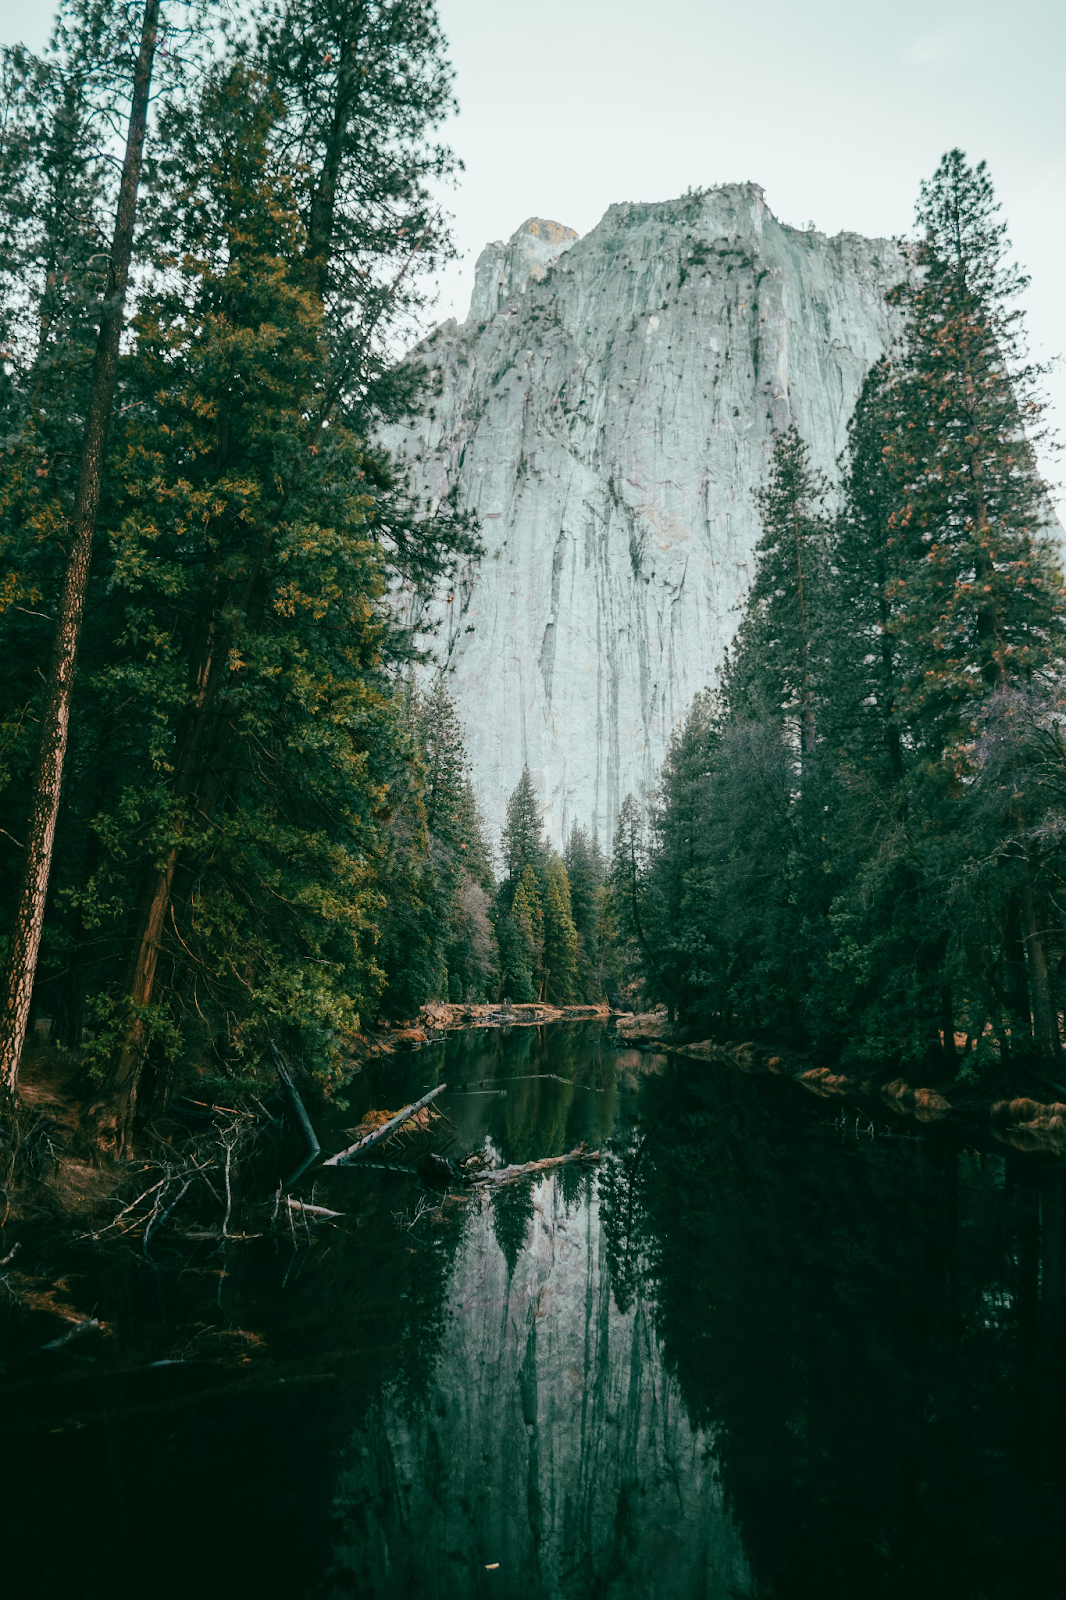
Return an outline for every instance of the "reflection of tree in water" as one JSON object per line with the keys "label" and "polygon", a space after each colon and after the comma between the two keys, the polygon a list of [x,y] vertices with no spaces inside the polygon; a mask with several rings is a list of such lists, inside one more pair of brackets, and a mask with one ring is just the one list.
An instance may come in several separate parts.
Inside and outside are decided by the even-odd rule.
{"label": "reflection of tree in water", "polygon": [[[598,1031],[556,1026],[548,1028],[519,1028],[498,1036],[491,1075],[507,1091],[494,1130],[504,1162],[518,1163],[564,1153],[582,1140],[595,1141],[604,1132],[609,1133],[616,1098],[575,1087],[575,1081],[588,1067],[591,1041],[598,1039]],[[502,1187],[492,1198],[493,1230],[512,1274],[528,1233],[533,1214],[532,1188],[528,1182]],[[562,1170],[556,1179],[568,1204],[587,1191],[587,1176],[573,1168]],[[487,1077],[484,1055],[479,1064],[480,1076]],[[613,1071],[609,1087],[615,1088]]]}
{"label": "reflection of tree in water", "polygon": [[617,1078],[613,1051],[601,1050],[602,1024],[557,1024],[543,1028],[522,1026],[507,1030],[456,1032],[447,1037],[441,1075],[454,1090],[490,1088],[493,1084],[507,1091],[494,1106],[481,1105],[480,1114],[505,1160],[518,1162],[564,1152],[582,1139],[600,1144],[609,1137],[617,1100]]}
{"label": "reflection of tree in water", "polygon": [[555,1132],[550,1114],[555,1108],[555,1091],[563,1086],[526,1079],[507,1083],[507,1097],[503,1104],[504,1117],[502,1153],[508,1162],[519,1163],[539,1158],[543,1155],[558,1153],[548,1145]]}
{"label": "reflection of tree in water", "polygon": [[[444,1301],[461,1224],[442,1234],[440,1250],[415,1248],[393,1222],[393,1211],[414,1206],[420,1186],[400,1174],[351,1171],[322,1179],[315,1198],[346,1213],[346,1226],[307,1238],[302,1231],[230,1247],[223,1263],[206,1248],[192,1263],[173,1235],[160,1237],[151,1265],[129,1250],[83,1252],[78,1258],[79,1283],[122,1354],[106,1379],[106,1423],[93,1421],[102,1404],[99,1367],[68,1363],[76,1380],[55,1393],[30,1390],[27,1427],[5,1395],[6,1423],[19,1427],[20,1474],[9,1474],[4,1486],[4,1564],[11,1592],[74,1595],[90,1600],[146,1590],[162,1595],[308,1595],[343,1592],[324,1576],[333,1553],[336,1456],[384,1393],[396,1394],[407,1412],[419,1412],[438,1365]],[[104,1537],[120,1542],[123,1570],[153,1574],[148,1585],[117,1577],[113,1562],[86,1566],[84,1554]],[[225,1519],[205,1517],[205,1463],[219,1463],[217,1484],[229,1507]],[[161,1571],[159,1512],[163,1506],[175,1528],[197,1532],[168,1539]],[[68,1436],[62,1431],[67,1414],[90,1419]],[[55,1438],[42,1423],[42,1413],[55,1421]],[[62,1541],[49,1536],[55,1525],[65,1529]]]}
{"label": "reflection of tree in water", "polygon": [[644,1223],[642,1186],[644,1157],[648,1135],[640,1124],[631,1124],[622,1129],[601,1162],[599,1173],[600,1216],[612,1290],[618,1309],[624,1313],[630,1309],[645,1272],[642,1238]]}
{"label": "reflection of tree in water", "polygon": [[[722,1425],[723,1477],[741,1522],[749,1559],[768,1596],[1028,1595],[1054,1593],[1058,1567],[1056,1495],[1061,1487],[1061,1388],[1057,1393],[1055,1458],[1033,1474],[1025,1398],[1036,1374],[1025,1364],[1024,1287],[1017,1268],[1033,1207],[1031,1184],[1005,1199],[1000,1159],[956,1151],[944,1138],[844,1142],[823,1109],[774,1080],[708,1077],[705,1070],[676,1066],[660,1080],[646,1082],[641,1109],[651,1132],[637,1180],[664,1349],[697,1422]],[[601,1204],[615,1281],[627,1295],[635,1279],[631,1146],[601,1176]],[[1039,1393],[1058,1370],[1045,1341]],[[1026,1375],[1016,1387],[1003,1376],[1019,1360]]]}
{"label": "reflection of tree in water", "polygon": [[595,1177],[594,1171],[590,1168],[576,1164],[559,1168],[555,1175],[555,1184],[567,1213],[586,1204],[590,1196]]}
{"label": "reflection of tree in water", "polygon": [[516,1263],[525,1243],[534,1214],[533,1189],[529,1182],[501,1185],[491,1198],[493,1230],[498,1244],[506,1259],[509,1275],[513,1275]]}

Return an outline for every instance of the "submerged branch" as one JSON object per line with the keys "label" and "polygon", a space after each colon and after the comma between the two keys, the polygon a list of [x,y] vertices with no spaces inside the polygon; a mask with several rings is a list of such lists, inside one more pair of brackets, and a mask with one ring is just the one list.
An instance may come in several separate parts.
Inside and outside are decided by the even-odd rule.
{"label": "submerged branch", "polygon": [[269,1040],[269,1047],[275,1067],[288,1095],[293,1110],[305,1140],[306,1150],[304,1159],[294,1170],[284,1184],[286,1190],[291,1188],[320,1153],[321,1147],[301,1098],[297,1090],[280,1051],[273,1040]]}

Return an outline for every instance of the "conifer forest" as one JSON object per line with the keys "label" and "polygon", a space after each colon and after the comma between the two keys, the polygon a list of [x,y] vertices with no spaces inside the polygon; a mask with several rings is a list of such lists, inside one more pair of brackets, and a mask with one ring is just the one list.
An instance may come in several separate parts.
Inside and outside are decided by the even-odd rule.
{"label": "conifer forest", "polygon": [[[11,1480],[0,1528],[17,1593],[85,1597],[160,1594],[659,1600],[1062,1595],[1059,1513],[1066,1480],[1066,585],[1043,364],[1029,354],[1020,271],[987,162],[956,147],[929,164],[905,238],[845,243],[778,226],[804,285],[851,249],[868,278],[842,399],[823,356],[762,388],[773,291],[819,350],[833,345],[813,298],[735,243],[699,243],[714,205],[763,207],[750,185],[691,192],[670,207],[613,206],[596,236],[626,285],[612,290],[575,232],[537,218],[481,255],[469,321],[433,332],[438,285],[460,253],[447,201],[464,175],[450,138],[464,92],[434,0],[62,0],[46,47],[0,46],[0,937],[0,1377]],[[732,428],[743,506],[728,536],[740,598],[704,597],[724,640],[703,686],[676,706],[655,678],[658,643],[608,596],[584,447],[593,360],[561,312],[574,283],[589,327],[617,292],[617,327],[649,343],[687,294],[717,308],[752,385],[750,415],[716,400],[708,441]],[[565,528],[545,563],[506,568],[547,477],[545,432],[571,452],[590,530],[572,572]],[[613,708],[593,789],[577,782],[559,662],[577,645],[594,653],[586,697]],[[651,561],[613,466],[608,496],[631,520],[617,566],[640,599]],[[525,430],[513,460],[476,385],[493,397],[513,383]],[[462,466],[476,436],[512,489],[473,494]],[[474,669],[464,641],[502,616],[497,679]],[[642,383],[607,352],[601,408]],[[621,711],[630,634],[645,723]],[[516,642],[534,603],[547,618],[535,659]],[[508,672],[529,691],[499,735]],[[515,326],[528,346],[512,373],[500,351]],[[635,305],[639,249],[655,300]]]}

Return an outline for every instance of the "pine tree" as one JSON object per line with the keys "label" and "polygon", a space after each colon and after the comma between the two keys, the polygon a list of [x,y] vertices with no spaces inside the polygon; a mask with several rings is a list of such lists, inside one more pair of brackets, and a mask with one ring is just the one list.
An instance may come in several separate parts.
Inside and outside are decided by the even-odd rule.
{"label": "pine tree", "polygon": [[[400,584],[423,598],[478,550],[465,518],[415,505],[380,450],[369,450],[354,425],[411,399],[410,379],[390,376],[390,344],[420,303],[423,270],[449,248],[447,229],[428,192],[452,159],[429,135],[450,106],[450,73],[431,6],[324,4],[261,12],[259,33],[229,53],[225,36],[198,50],[197,73],[183,78],[166,54],[137,249],[136,307],[116,375],[123,395],[100,480],[102,516],[81,648],[81,677],[36,994],[74,1043],[89,1020],[97,1033],[88,1055],[102,1087],[93,1111],[102,1143],[128,1147],[143,1065],[150,1054],[162,1089],[174,1073],[247,1074],[274,1033],[325,1080],[341,1067],[347,1038],[380,1007],[413,1006],[448,987],[484,993],[497,970],[488,893],[495,883],[453,709],[443,693],[421,726],[399,685],[416,645],[385,593]],[[5,651],[20,663],[0,695],[0,779],[7,837],[17,839],[29,784],[27,732],[39,711],[40,649],[60,585],[65,527],[75,486],[69,458],[85,421],[101,277],[100,226],[115,198],[105,121],[130,56],[126,13],[93,0],[68,0],[61,69],[10,51],[4,59],[0,322],[9,357],[0,389],[0,424],[10,469],[0,490],[0,607]]]}
{"label": "pine tree", "polygon": [[578,987],[585,999],[594,1002],[600,1001],[604,994],[602,974],[599,969],[599,954],[601,943],[601,927],[606,901],[605,887],[607,864],[597,839],[579,824],[574,823],[567,841],[563,858],[570,890],[571,910],[578,941]]}
{"label": "pine tree", "polygon": [[436,968],[448,972],[448,997],[459,1001],[465,996],[482,997],[492,983],[497,961],[488,915],[489,895],[495,888],[491,860],[470,779],[462,724],[442,676],[437,676],[425,696],[414,695],[412,701],[415,729],[424,771],[424,806],[428,832],[429,874],[421,919],[435,933]]}
{"label": "pine tree", "polygon": [[[112,545],[112,590],[127,656],[126,685],[157,711],[143,720],[150,768],[119,802],[138,809],[143,824],[123,846],[142,876],[133,912],[123,1004],[127,1018],[99,1107],[102,1135],[127,1141],[147,1039],[159,1011],[155,977],[172,935],[194,949],[182,926],[228,931],[244,960],[243,982],[258,985],[264,1000],[278,981],[286,988],[306,962],[329,958],[314,947],[339,912],[358,942],[369,933],[376,893],[366,857],[378,779],[365,748],[367,733],[396,717],[392,695],[372,680],[384,627],[373,610],[383,577],[366,529],[372,511],[357,443],[339,429],[315,445],[312,400],[321,372],[321,307],[298,281],[301,236],[298,217],[269,149],[277,99],[240,66],[208,79],[196,119],[188,118],[172,219],[186,250],[168,286],[141,305],[129,382],[142,403],[129,411]],[[304,950],[284,980],[278,930],[261,919],[256,891],[244,903],[253,920],[238,939],[243,876],[275,884],[280,869],[289,877],[294,936]],[[354,959],[346,999],[335,998],[336,1018],[372,1004],[381,980],[374,963]],[[328,877],[347,884],[334,907],[312,884],[334,851]],[[323,993],[319,1024],[311,1005],[307,1023],[322,1030],[334,1001]],[[330,839],[330,822],[366,841]],[[219,971],[217,1006],[229,984]]]}
{"label": "pine tree", "polygon": [[[93,314],[101,283],[99,250],[108,196],[90,89],[98,62],[90,48],[39,60],[20,47],[0,53],[0,152],[0,385],[0,435],[5,455],[0,491],[0,651],[5,662],[0,702],[0,795],[6,839],[23,839],[41,716],[41,686],[65,565],[65,536],[74,487],[95,333]],[[0,905],[15,906],[22,862],[6,850],[0,857]]]}
{"label": "pine tree", "polygon": [[74,681],[101,490],[107,441],[118,378],[119,353],[128,284],[160,0],[145,0],[139,49],[134,70],[126,144],[107,277],[98,309],[99,325],[69,530],[69,551],[56,621],[42,710],[40,742],[30,795],[30,812],[25,829],[23,873],[0,988],[0,1094],[14,1094],[29,1014],[42,934],[69,731]]}
{"label": "pine tree", "polygon": [[534,987],[539,995],[543,981],[545,917],[540,887],[533,867],[527,865],[523,870],[515,890],[509,915],[521,935],[524,955]]}
{"label": "pine tree", "polygon": [[561,1005],[571,1004],[575,1000],[578,986],[578,937],[572,914],[570,887],[564,861],[554,854],[547,871],[547,881],[544,896],[544,944],[543,963],[546,975],[547,998]]}
{"label": "pine tree", "polygon": [[499,998],[527,1004],[537,998],[527,943],[522,928],[511,913],[505,913],[497,918],[495,932],[499,954]]}
{"label": "pine tree", "polygon": [[545,867],[546,860],[541,813],[528,767],[524,767],[518,784],[508,800],[501,842],[503,863],[508,880],[516,884],[528,865],[539,875]]}
{"label": "pine tree", "polygon": [[715,831],[711,815],[720,798],[714,789],[721,741],[721,702],[716,692],[706,690],[696,696],[682,727],[673,734],[664,764],[651,817],[655,841],[648,870],[649,914],[654,906],[656,956],[663,997],[671,1007],[685,1008],[694,1002],[706,969],[707,914],[714,902],[707,876],[710,843]]}
{"label": "pine tree", "polygon": [[1051,540],[1047,491],[1036,469],[1032,447],[1042,408],[1033,386],[1040,373],[1024,358],[1021,313],[1012,303],[1028,281],[1003,262],[1008,243],[984,162],[970,168],[960,150],[945,155],[931,181],[923,184],[917,216],[924,236],[917,250],[921,276],[896,292],[908,318],[894,405],[901,422],[885,437],[885,460],[893,481],[895,504],[889,523],[903,548],[906,571],[891,587],[906,655],[901,705],[915,736],[935,755],[970,732],[969,708],[1003,685],[1028,683],[1047,670],[1062,671],[1063,590]]}
{"label": "pine tree", "polygon": [[[374,416],[394,414],[410,404],[417,369],[394,361],[395,346],[427,301],[423,282],[455,254],[450,233],[436,194],[457,168],[456,157],[432,132],[454,112],[453,77],[433,0],[286,0],[259,10],[257,44],[264,74],[280,93],[285,109],[278,136],[284,143],[305,238],[304,263],[307,284],[325,305],[330,369],[324,404],[361,433]],[[400,539],[410,576],[424,559],[436,565],[429,525],[421,541]]]}
{"label": "pine tree", "polygon": [[[1021,311],[1013,303],[1027,281],[1005,261],[1008,242],[984,162],[972,168],[957,148],[945,155],[931,181],[923,185],[917,215],[923,236],[917,253],[922,277],[898,291],[908,316],[896,401],[904,423],[886,439],[885,456],[896,490],[891,526],[904,547],[906,572],[893,589],[904,653],[901,705],[917,744],[927,758],[924,775],[940,831],[956,826],[961,792],[942,756],[957,768],[973,736],[980,706],[997,692],[1038,689],[1063,673],[1066,597],[1050,532],[1047,493],[1032,456],[1042,408],[1034,387],[1040,372],[1025,359]],[[1034,1031],[1041,1050],[1056,1053],[1058,1033],[1050,991],[1038,863],[1026,853],[1019,895]]]}
{"label": "pine tree", "polygon": [[808,450],[794,423],[775,440],[768,482],[755,496],[764,530],[756,549],[756,570],[724,685],[731,716],[765,722],[783,718],[803,759],[812,755],[815,748],[820,617],[828,525],[821,508],[826,490],[823,478],[810,466]]}
{"label": "pine tree", "polygon": [[892,475],[885,459],[885,448],[896,424],[897,408],[891,364],[883,359],[869,370],[849,426],[843,512],[834,537],[825,608],[831,621],[826,646],[831,701],[827,709],[828,732],[835,745],[858,765],[872,765],[874,781],[899,785],[904,773],[900,708],[901,670],[898,612],[892,598],[905,575],[903,543],[890,526],[895,507]]}
{"label": "pine tree", "polygon": [[608,881],[611,915],[617,930],[617,967],[630,983],[642,972],[647,986],[654,989],[659,973],[658,961],[650,935],[653,931],[649,925],[647,895],[648,846],[645,821],[640,805],[632,795],[627,795],[620,808],[613,845]]}
{"label": "pine tree", "polygon": [[[811,467],[806,446],[794,424],[776,438],[767,483],[755,496],[765,530],[756,551],[756,570],[734,647],[722,673],[720,736],[709,803],[711,822],[705,893],[714,904],[716,921],[692,946],[696,971],[716,948],[733,980],[720,988],[712,1009],[749,1018],[759,1014],[801,1034],[805,1027],[805,997],[814,949],[826,937],[824,920],[832,892],[824,846],[826,805],[832,802],[821,723],[830,686],[827,668],[830,522],[824,511],[826,481]],[[692,750],[700,765],[699,737]]]}

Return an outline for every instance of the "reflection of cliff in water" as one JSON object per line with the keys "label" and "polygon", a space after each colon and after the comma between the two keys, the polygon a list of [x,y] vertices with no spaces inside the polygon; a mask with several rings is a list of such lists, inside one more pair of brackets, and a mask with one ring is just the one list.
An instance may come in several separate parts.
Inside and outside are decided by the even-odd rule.
{"label": "reflection of cliff in water", "polygon": [[336,1492],[342,1521],[337,1592],[434,1600],[488,1593],[529,1596],[689,1597],[748,1594],[746,1563],[719,1486],[713,1428],[692,1428],[675,1383],[665,1372],[651,1314],[638,1297],[624,1314],[610,1295],[594,1180],[579,1176],[576,1183],[546,1180],[532,1192],[532,1222],[513,1271],[499,1243],[489,1204],[471,1214],[459,1251],[435,1376],[419,1406],[405,1406],[393,1391],[378,1401],[354,1439]]}
{"label": "reflection of cliff in water", "polygon": [[[606,1151],[595,1173],[575,1165],[483,1198],[430,1196],[400,1162],[324,1172],[315,1199],[343,1213],[340,1224],[189,1255],[180,1234],[153,1243],[153,1261],[125,1250],[81,1250],[74,1292],[116,1331],[108,1344],[42,1351],[47,1325],[9,1321],[3,1422],[22,1467],[4,1483],[4,1573],[11,1591],[108,1599],[133,1591],[124,1573],[151,1573],[154,1594],[446,1600],[494,1594],[510,1600],[732,1600],[1050,1600],[1063,1592],[1061,1519],[1066,1429],[1066,1169],[1048,1158],[963,1147],[950,1129],[862,1125],[786,1082],[603,1048],[596,1031],[562,1026],[447,1040],[444,1072],[428,1055],[388,1061],[362,1103],[394,1107],[445,1075],[457,1151],[488,1147],[503,1162],[570,1149],[581,1139]],[[85,1566],[103,1531],[124,1561]]]}

